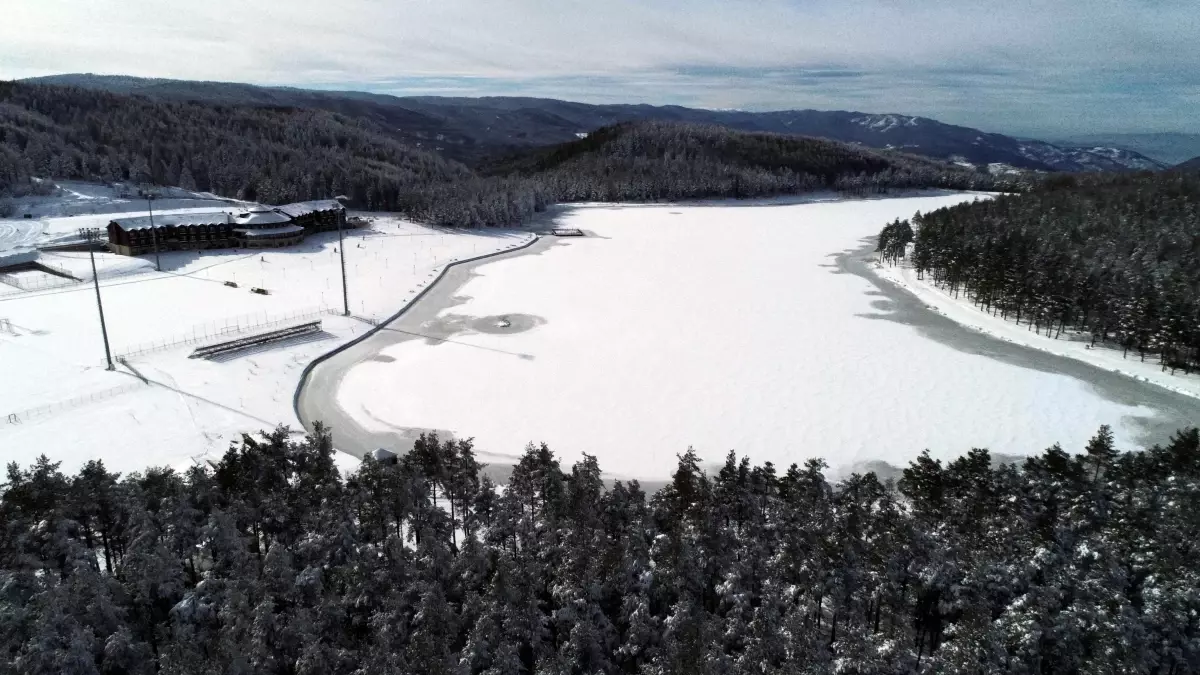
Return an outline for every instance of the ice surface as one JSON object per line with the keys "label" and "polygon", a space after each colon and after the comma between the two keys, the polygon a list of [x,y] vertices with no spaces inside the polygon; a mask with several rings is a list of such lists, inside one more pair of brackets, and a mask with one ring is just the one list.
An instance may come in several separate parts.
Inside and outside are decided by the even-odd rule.
{"label": "ice surface", "polygon": [[1127,448],[1133,435],[1122,418],[1151,410],[1112,403],[1075,378],[1023,368],[946,346],[899,322],[870,319],[882,311],[878,291],[863,277],[840,273],[831,256],[860,246],[886,222],[974,197],[953,196],[754,207],[702,206],[575,208],[555,225],[580,228],[594,236],[564,241],[545,253],[489,263],[458,294],[466,300],[442,313],[474,317],[530,315],[546,320],[529,331],[509,334],[464,333],[447,342],[408,341],[386,348],[385,358],[356,366],[343,381],[338,402],[366,428],[381,432],[391,425],[450,429],[492,453],[518,454],[526,443],[544,441],[569,462],[589,452],[613,475],[651,479],[669,476],[679,454],[692,445],[706,462],[720,462],[729,449],[781,467],[819,455],[841,470],[873,459],[903,465],[927,447],[936,457],[951,458],[978,446],[1015,454],[1037,453],[1057,441],[1077,450],[1102,423],[1111,423]]}

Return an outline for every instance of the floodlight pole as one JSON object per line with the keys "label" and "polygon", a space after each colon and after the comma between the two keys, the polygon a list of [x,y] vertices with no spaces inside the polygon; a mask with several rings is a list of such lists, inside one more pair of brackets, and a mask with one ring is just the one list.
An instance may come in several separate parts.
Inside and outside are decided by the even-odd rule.
{"label": "floodlight pole", "polygon": [[[344,316],[350,316],[350,312],[348,302],[347,279],[344,254],[345,250],[343,235],[343,213],[337,216],[338,225],[339,243],[339,254],[340,258],[344,309]],[[340,196],[339,201],[345,198]]]}
{"label": "floodlight pole", "polygon": [[154,227],[152,206],[152,202],[155,197],[154,193],[147,193],[146,197],[148,205],[150,228],[151,229],[154,246],[155,261],[156,271],[161,271],[161,266],[159,254],[159,247],[156,230]]}
{"label": "floodlight pole", "polygon": [[92,267],[95,292],[107,365],[107,370],[111,371],[115,369],[113,363],[107,333],[98,280],[98,275],[94,257],[94,243],[99,239],[99,230],[95,228],[82,228],[80,233],[88,243],[88,249]]}

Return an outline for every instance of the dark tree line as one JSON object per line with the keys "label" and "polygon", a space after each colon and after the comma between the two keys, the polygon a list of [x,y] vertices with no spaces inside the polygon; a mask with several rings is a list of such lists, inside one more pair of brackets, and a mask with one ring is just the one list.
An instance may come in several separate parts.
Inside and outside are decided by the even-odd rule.
{"label": "dark tree line", "polygon": [[682,456],[670,484],[651,496],[634,481],[606,488],[594,457],[564,469],[546,446],[527,448],[503,492],[482,476],[471,442],[424,437],[396,466],[367,461],[347,480],[338,476],[324,429],[297,443],[282,429],[259,441],[245,439],[212,468],[154,469],[121,477],[93,461],[72,477],[44,458],[26,469],[11,464],[0,497],[0,670],[27,675],[247,673],[663,674],[746,673],[1147,673],[1181,675],[1200,671],[1200,438],[1194,428],[1147,452],[1117,453],[1107,427],[1074,457],[1055,446],[1019,465],[995,465],[985,449],[945,464],[922,454],[895,484],[866,473],[830,484],[818,459],[782,470],[730,456],[723,467],[707,473],[692,450]]}
{"label": "dark tree line", "polygon": [[399,211],[428,224],[471,227],[516,224],[557,202],[682,200],[712,197],[748,198],[828,189],[860,195],[912,188],[1017,189],[1019,184],[929,159],[810,138],[734,131],[723,127],[659,122],[630,123],[604,128],[579,141],[494,160],[476,170],[409,144],[400,131],[368,118],[353,118],[320,109],[164,101],[76,88],[0,82],[0,198],[38,189],[32,177],[161,184],[268,203],[277,203],[345,195],[356,208]]}
{"label": "dark tree line", "polygon": [[1000,178],[925,158],[891,152],[883,152],[815,138],[737,131],[718,126],[667,122],[631,122],[605,127],[578,141],[495,160],[479,168],[484,178],[445,187],[445,196],[436,193],[416,211],[420,219],[437,224],[489,225],[517,223],[550,204],[592,201],[619,202],[671,201],[710,198],[751,198],[821,191],[834,191],[861,196],[918,188],[1023,190],[1023,179]]}
{"label": "dark tree line", "polygon": [[[1112,342],[1141,356],[1157,355],[1165,369],[1200,370],[1200,172],[1181,172],[1056,177],[1030,192],[955,206],[916,216],[910,224],[915,233],[912,263],[917,270],[956,292],[968,293],[981,308],[1006,318],[1027,322],[1031,329],[1058,337],[1066,330],[1078,331],[1095,342]],[[885,229],[880,243],[895,246],[893,232]]]}

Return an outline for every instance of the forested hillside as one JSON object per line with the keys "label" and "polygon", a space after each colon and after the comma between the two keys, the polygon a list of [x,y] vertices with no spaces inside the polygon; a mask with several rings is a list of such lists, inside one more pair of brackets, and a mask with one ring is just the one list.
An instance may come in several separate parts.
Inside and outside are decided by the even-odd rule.
{"label": "forested hillside", "polygon": [[685,200],[715,197],[744,198],[828,190],[860,195],[915,188],[980,189],[1024,189],[1023,179],[996,177],[941,162],[893,152],[882,152],[825,140],[776,134],[737,132],[719,126],[657,122],[635,122],[606,127],[578,141],[499,159],[480,168],[487,178],[457,185],[445,195],[438,195],[417,211],[426,222],[485,224],[518,220],[553,202]]}
{"label": "forested hillside", "polygon": [[594,457],[564,470],[547,447],[529,447],[503,493],[479,474],[472,444],[423,437],[399,465],[365,464],[348,480],[338,478],[327,433],[292,442],[285,431],[231,449],[216,467],[116,476],[95,461],[71,477],[47,459],[25,469],[10,464],[0,501],[0,670],[27,675],[237,673],[315,675],[375,673],[483,674],[930,673],[1145,673],[1183,675],[1200,671],[1200,433],[1178,433],[1168,446],[1120,455],[1105,427],[1074,457],[1056,446],[1018,465],[994,466],[986,450],[976,450],[946,465],[921,455],[893,487],[866,473],[828,483],[819,460],[792,467],[754,466],[731,455],[723,468],[706,474],[691,451],[681,457],[672,482],[652,496],[630,481],[606,490]]}
{"label": "forested hillside", "polygon": [[997,189],[1019,187],[990,176],[938,161],[804,137],[739,132],[715,126],[646,122],[610,126],[580,141],[490,162],[479,172],[407,143],[400,131],[375,122],[318,109],[162,101],[85,89],[0,82],[0,196],[32,189],[30,176],[164,184],[271,203],[346,195],[357,208],[403,211],[417,219],[434,224],[464,226],[508,225],[520,222],[551,203],[587,200],[633,201],[711,197],[748,197],[836,189],[856,194],[917,187]]}
{"label": "forested hillside", "polygon": [[986,311],[1027,323],[1035,330],[1058,337],[1067,328],[1085,333],[1093,342],[1113,342],[1143,359],[1156,354],[1165,369],[1200,370],[1200,172],[1174,171],[1164,173],[1114,176],[1059,177],[1027,193],[965,204],[917,216],[911,223],[892,223],[881,235],[880,246],[888,257],[896,257],[908,238],[914,242],[912,263],[919,272],[957,292],[968,294]]}
{"label": "forested hillside", "polygon": [[146,182],[209,191],[225,196],[276,203],[345,194],[362,208],[396,209],[403,206],[405,193],[427,185],[462,179],[472,174],[465,166],[399,142],[378,125],[318,110],[160,102],[90,90],[0,82],[0,192],[22,190],[30,176],[93,180]]}
{"label": "forested hillside", "polygon": [[1070,142],[1058,145],[960,126],[913,115],[821,110],[789,110],[754,112],[739,110],[711,110],[670,105],[620,104],[597,105],[552,99],[525,97],[487,97],[397,96],[350,91],[317,91],[283,87],[264,87],[233,83],[188,81],[85,74],[65,74],[27,80],[32,82],[93,88],[117,93],[142,95],[158,100],[314,108],[371,120],[448,157],[472,164],[500,151],[569,142],[580,134],[622,122],[651,121],[717,125],[742,131],[812,136],[879,149],[901,148],[911,153],[947,160],[966,160],[982,167],[994,162],[1040,171],[1117,171],[1164,168],[1162,164],[1138,154],[1112,147],[1105,141]]}

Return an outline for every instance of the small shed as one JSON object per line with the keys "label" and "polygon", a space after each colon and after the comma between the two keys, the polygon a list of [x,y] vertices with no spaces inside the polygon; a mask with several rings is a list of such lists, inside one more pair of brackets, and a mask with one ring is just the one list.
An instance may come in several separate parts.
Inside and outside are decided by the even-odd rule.
{"label": "small shed", "polygon": [[370,452],[369,456],[375,461],[381,464],[386,464],[393,465],[398,463],[398,456],[396,453],[385,448],[378,448]]}

